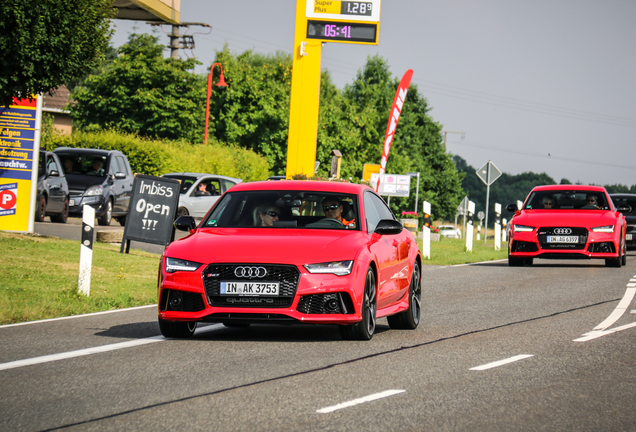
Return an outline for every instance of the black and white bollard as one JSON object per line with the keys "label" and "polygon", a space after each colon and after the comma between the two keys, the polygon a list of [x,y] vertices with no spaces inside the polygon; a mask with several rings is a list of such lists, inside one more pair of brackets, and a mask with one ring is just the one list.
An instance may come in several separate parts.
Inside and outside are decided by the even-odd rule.
{"label": "black and white bollard", "polygon": [[84,204],[83,209],[82,236],[81,241],[80,260],[78,286],[78,292],[87,296],[90,296],[91,271],[92,267],[93,243],[94,232],[95,210],[93,207]]}

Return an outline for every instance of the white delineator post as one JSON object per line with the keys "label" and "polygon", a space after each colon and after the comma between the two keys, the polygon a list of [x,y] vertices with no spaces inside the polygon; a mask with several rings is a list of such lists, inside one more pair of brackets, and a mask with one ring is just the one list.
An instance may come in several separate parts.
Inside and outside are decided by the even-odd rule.
{"label": "white delineator post", "polygon": [[501,226],[500,222],[501,216],[501,203],[495,203],[495,210],[496,216],[494,230],[495,228],[494,243],[494,250],[498,252],[501,248]]}
{"label": "white delineator post", "polygon": [[[422,254],[425,259],[430,259],[430,227],[424,226],[422,227],[423,233],[423,239]],[[423,210],[425,214],[430,214],[431,208],[431,203],[424,201],[423,204]]]}
{"label": "white delineator post", "polygon": [[87,296],[90,296],[91,271],[92,267],[93,243],[93,238],[95,215],[95,208],[84,204],[83,209],[82,236],[81,241],[80,260],[78,286],[78,292]]}
{"label": "white delineator post", "polygon": [[468,214],[466,230],[466,251],[472,252],[473,240],[473,232],[474,228],[473,225],[473,220],[475,208],[475,203],[469,200],[468,207]]}

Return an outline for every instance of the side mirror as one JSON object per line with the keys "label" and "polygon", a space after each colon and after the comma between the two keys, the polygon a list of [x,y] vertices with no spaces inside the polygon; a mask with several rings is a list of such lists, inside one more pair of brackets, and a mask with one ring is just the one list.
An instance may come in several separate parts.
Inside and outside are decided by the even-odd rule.
{"label": "side mirror", "polygon": [[173,224],[175,228],[179,230],[188,232],[196,229],[196,225],[195,220],[192,216],[188,215],[184,215],[186,216],[181,216],[176,219]]}
{"label": "side mirror", "polygon": [[631,213],[632,211],[632,207],[628,205],[622,205],[617,207],[617,211],[623,213]]}
{"label": "side mirror", "polygon": [[517,211],[518,210],[517,205],[518,204],[510,204],[506,206],[506,210],[513,213]]}
{"label": "side mirror", "polygon": [[126,178],[126,174],[121,172],[117,172],[115,175],[115,178],[118,179],[124,179]]}
{"label": "side mirror", "polygon": [[399,222],[395,220],[388,219],[380,220],[374,231],[374,233],[381,235],[392,235],[399,234],[404,229],[403,225]]}
{"label": "side mirror", "polygon": [[59,177],[59,171],[55,170],[51,170],[49,173],[49,176],[55,177]]}

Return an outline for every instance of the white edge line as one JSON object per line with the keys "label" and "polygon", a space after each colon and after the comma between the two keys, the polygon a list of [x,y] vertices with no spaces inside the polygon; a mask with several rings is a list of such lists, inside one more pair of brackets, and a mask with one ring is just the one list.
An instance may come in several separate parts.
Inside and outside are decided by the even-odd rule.
{"label": "white edge line", "polygon": [[581,337],[573,340],[573,341],[578,342],[584,342],[617,332],[625,330],[636,327],[636,323],[633,323],[621,326],[612,329],[606,330],[591,331],[591,332],[585,334]]}
{"label": "white edge line", "polygon": [[612,313],[601,323],[592,330],[604,330],[616,322],[625,312],[629,306],[636,293],[636,288],[627,288],[623,297]]}
{"label": "white edge line", "polygon": [[335,405],[317,410],[316,412],[324,414],[334,412],[334,411],[354,406],[364,403],[387,397],[402,393],[406,390],[387,390],[382,392],[373,394],[360,398],[345,402]]}
{"label": "white edge line", "polygon": [[507,257],[506,259],[502,259],[494,260],[479,262],[470,263],[458,264],[447,266],[448,268],[455,267],[467,266],[481,264],[485,264],[495,262],[503,261],[507,261]]}
{"label": "white edge line", "polygon": [[[162,341],[171,340],[159,335],[147,338],[110,344],[72,351],[36,357],[8,362],[4,363],[0,363],[0,371],[55,361],[73,358],[123,349]],[[204,333],[222,328],[223,324],[216,324],[196,329],[196,334]]]}
{"label": "white edge line", "polygon": [[514,356],[507,359],[502,360],[493,362],[479,366],[471,368],[469,369],[472,370],[481,371],[493,368],[514,362],[528,358],[532,357],[535,355],[525,354]]}
{"label": "white edge line", "polygon": [[157,307],[157,304],[150,304],[152,305],[147,305],[128,308],[111,310],[77,315],[47,319],[41,320],[31,321],[20,323],[8,324],[4,325],[0,325],[0,330],[6,328],[26,325],[56,321],[70,319],[100,315],[126,311],[136,310],[140,309],[153,307]]}

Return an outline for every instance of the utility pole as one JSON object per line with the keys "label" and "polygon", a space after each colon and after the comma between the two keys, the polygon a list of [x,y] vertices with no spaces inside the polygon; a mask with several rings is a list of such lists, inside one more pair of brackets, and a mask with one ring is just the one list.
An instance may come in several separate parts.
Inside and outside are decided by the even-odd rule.
{"label": "utility pole", "polygon": [[447,147],[447,134],[450,133],[460,134],[463,136],[460,138],[464,139],[465,133],[465,132],[446,131],[442,131],[444,134],[444,148],[446,153]]}
{"label": "utility pole", "polygon": [[[171,58],[175,59],[179,59],[179,49],[195,49],[194,37],[190,35],[180,35],[180,27],[199,26],[211,28],[210,24],[191,22],[187,23],[172,24],[172,32],[168,36],[170,39],[170,44],[166,46],[171,49]],[[158,26],[166,24],[165,22],[152,21],[148,21],[147,24]]]}

